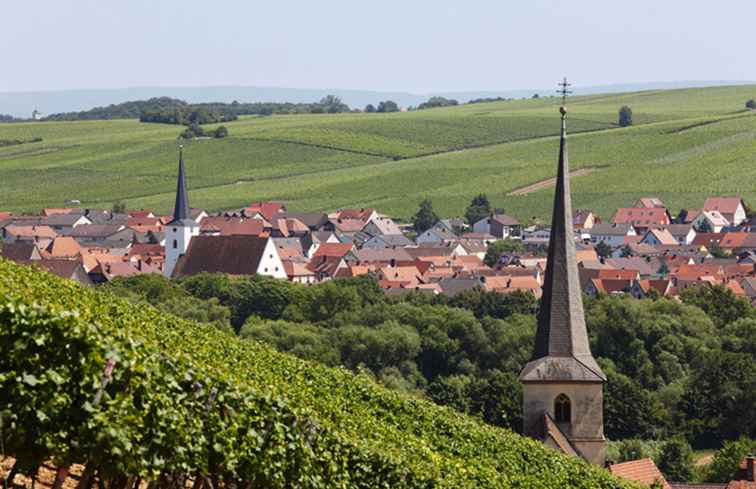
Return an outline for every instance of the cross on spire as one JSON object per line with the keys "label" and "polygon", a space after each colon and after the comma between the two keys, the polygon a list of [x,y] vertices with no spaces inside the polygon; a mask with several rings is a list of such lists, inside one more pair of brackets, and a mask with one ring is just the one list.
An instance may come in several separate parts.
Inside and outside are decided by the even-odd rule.
{"label": "cross on spire", "polygon": [[572,91],[568,88],[572,85],[568,82],[566,77],[564,77],[562,82],[558,83],[559,88],[556,92],[562,96],[562,106],[564,107],[566,104],[566,99],[568,95],[572,94]]}

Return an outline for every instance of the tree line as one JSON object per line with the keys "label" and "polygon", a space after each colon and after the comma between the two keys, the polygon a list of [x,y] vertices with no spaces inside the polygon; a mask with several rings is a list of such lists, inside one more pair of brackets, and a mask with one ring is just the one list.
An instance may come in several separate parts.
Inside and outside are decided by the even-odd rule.
{"label": "tree line", "polygon": [[[499,426],[521,430],[521,388],[517,374],[529,359],[533,348],[538,302],[530,293],[497,294],[477,288],[452,298],[413,293],[401,298],[388,297],[371,277],[331,281],[309,287],[262,277],[230,278],[224,275],[202,274],[172,282],[155,274],[115,280],[110,287],[137,300],[146,300],[173,313],[230,329],[242,336],[268,343],[285,352],[333,366],[339,365],[368,373],[388,387],[421,395]],[[703,287],[683,290],[680,302],[661,298],[640,300],[601,296],[586,300],[586,314],[593,353],[609,378],[605,400],[605,432],[610,439],[665,439],[677,434],[696,447],[718,447],[725,441],[744,436],[756,437],[756,410],[746,408],[756,404],[756,314],[751,306],[723,287]]]}

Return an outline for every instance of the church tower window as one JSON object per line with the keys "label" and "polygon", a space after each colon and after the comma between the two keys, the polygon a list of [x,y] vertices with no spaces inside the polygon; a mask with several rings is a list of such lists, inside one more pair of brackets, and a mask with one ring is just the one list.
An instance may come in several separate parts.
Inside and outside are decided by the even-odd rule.
{"label": "church tower window", "polygon": [[571,403],[569,398],[565,394],[561,394],[555,399],[554,406],[555,419],[557,423],[567,423],[571,422]]}

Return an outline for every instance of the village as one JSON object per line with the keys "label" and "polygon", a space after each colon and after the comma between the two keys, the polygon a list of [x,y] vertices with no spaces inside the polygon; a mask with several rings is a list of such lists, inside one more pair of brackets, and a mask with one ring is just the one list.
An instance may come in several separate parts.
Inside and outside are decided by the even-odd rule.
{"label": "village", "polygon": [[[410,225],[400,223],[372,208],[339,209],[333,212],[290,212],[284,202],[253,202],[246,207],[213,213],[189,207],[182,155],[180,159],[174,215],[159,215],[145,209],[116,212],[110,209],[72,208],[46,208],[36,215],[0,213],[3,257],[20,263],[37,265],[55,274],[91,285],[140,274],[159,273],[169,277],[182,277],[205,272],[235,275],[262,275],[303,284],[313,284],[337,278],[371,275],[387,294],[399,295],[414,292],[452,296],[474,288],[506,294],[519,290],[541,296],[550,228],[542,225],[527,226],[499,210],[471,224],[460,218],[439,219],[433,226],[419,233]],[[607,218],[587,209],[576,209],[572,217],[581,290],[588,296],[626,294],[635,297],[676,297],[685,287],[720,284],[756,306],[756,219],[740,197],[711,196],[697,209],[689,209],[674,217],[658,197],[641,198]]]}

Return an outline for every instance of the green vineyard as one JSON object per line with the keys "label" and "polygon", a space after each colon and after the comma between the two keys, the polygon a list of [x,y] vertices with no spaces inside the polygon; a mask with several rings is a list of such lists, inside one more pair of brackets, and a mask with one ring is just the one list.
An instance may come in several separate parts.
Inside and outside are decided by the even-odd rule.
{"label": "green vineyard", "polygon": [[83,463],[87,468],[79,486],[87,487],[87,480],[111,481],[107,487],[125,487],[125,481],[143,480],[155,487],[165,487],[310,488],[563,488],[614,488],[633,487],[580,460],[567,458],[536,442],[435,405],[381,388],[367,377],[302,361],[254,342],[238,339],[212,327],[172,317],[146,306],[134,304],[28,268],[0,260],[0,348],[0,433],[4,455],[15,457],[19,472],[33,470],[45,461],[61,468]]}

